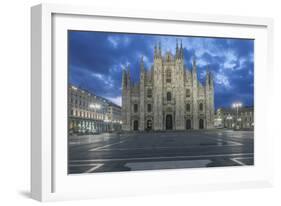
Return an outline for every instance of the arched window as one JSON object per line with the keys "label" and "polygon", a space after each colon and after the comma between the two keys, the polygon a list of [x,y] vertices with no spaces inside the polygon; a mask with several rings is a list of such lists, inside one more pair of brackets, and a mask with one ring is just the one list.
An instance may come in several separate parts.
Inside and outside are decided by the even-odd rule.
{"label": "arched window", "polygon": [[167,92],[167,101],[171,101],[172,97],[172,96],[171,92]]}
{"label": "arched window", "polygon": [[186,105],[186,111],[189,112],[190,110],[190,104],[188,102]]}
{"label": "arched window", "polygon": [[199,110],[202,111],[203,111],[203,103],[200,103],[199,106]]}
{"label": "arched window", "polygon": [[134,111],[135,113],[138,112],[138,104],[134,104]]}
{"label": "arched window", "polygon": [[150,88],[148,89],[147,90],[147,97],[150,98],[152,97],[152,89]]}
{"label": "arched window", "polygon": [[190,89],[186,89],[186,97],[190,97],[191,96],[190,91]]}
{"label": "arched window", "polygon": [[152,107],[151,104],[147,104],[147,112],[151,112],[152,111]]}
{"label": "arched window", "polygon": [[169,68],[166,72],[166,81],[167,83],[171,83],[171,71]]}

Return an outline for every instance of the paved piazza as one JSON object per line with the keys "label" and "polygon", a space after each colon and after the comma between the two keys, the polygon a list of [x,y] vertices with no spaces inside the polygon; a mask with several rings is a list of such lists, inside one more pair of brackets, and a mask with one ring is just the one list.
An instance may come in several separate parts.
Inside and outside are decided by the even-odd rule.
{"label": "paved piazza", "polygon": [[101,172],[131,171],[144,170],[165,169],[190,168],[228,166],[242,166],[254,164],[254,148],[253,131],[241,131],[221,130],[204,130],[184,131],[132,133],[108,133],[95,135],[73,136],[69,137],[69,174]]}

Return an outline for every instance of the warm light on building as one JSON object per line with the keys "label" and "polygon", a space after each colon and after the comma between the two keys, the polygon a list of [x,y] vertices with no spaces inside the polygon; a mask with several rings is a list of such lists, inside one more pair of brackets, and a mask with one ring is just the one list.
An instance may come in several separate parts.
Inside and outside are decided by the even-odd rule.
{"label": "warm light on building", "polygon": [[89,107],[93,109],[100,109],[101,107],[101,105],[99,104],[90,104]]}
{"label": "warm light on building", "polygon": [[238,102],[237,103],[233,103],[232,106],[233,108],[237,108],[242,107],[242,103]]}
{"label": "warm light on building", "polygon": [[85,90],[72,86],[70,86],[69,99],[68,104],[69,114],[68,119],[69,117],[69,132],[72,134],[86,134],[106,132],[110,132],[117,131],[121,129],[121,125],[119,122],[121,119],[121,107],[107,100],[102,97],[97,96]]}
{"label": "warm light on building", "polygon": [[[220,108],[217,110],[216,117],[217,122],[216,127],[219,128],[238,129],[253,129],[254,127],[254,108],[252,107],[244,107],[243,108],[242,103],[238,102],[231,105],[231,108]],[[222,121],[217,121],[222,118]]]}

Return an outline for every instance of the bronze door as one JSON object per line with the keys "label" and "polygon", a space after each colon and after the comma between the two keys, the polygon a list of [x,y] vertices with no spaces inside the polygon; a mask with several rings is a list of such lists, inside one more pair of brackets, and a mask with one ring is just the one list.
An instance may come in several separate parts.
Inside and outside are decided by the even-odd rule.
{"label": "bronze door", "polygon": [[139,121],[135,120],[133,126],[133,128],[136,132],[138,129],[138,122]]}
{"label": "bronze door", "polygon": [[191,129],[191,121],[192,120],[188,119],[186,121],[186,129]]}
{"label": "bronze door", "polygon": [[166,118],[166,130],[172,130],[173,128],[173,126],[172,115],[167,115]]}
{"label": "bronze door", "polygon": [[204,121],[205,120],[201,119],[199,121],[199,129],[203,129],[204,127]]}

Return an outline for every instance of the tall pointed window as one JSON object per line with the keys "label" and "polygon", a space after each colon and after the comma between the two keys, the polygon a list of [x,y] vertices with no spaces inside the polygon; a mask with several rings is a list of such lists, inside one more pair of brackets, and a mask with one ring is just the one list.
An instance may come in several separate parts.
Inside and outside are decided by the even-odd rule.
{"label": "tall pointed window", "polygon": [[151,104],[147,104],[147,112],[151,112],[152,110],[152,105]]}
{"label": "tall pointed window", "polygon": [[167,92],[167,101],[171,101],[172,100],[172,96],[171,92]]}
{"label": "tall pointed window", "polygon": [[171,83],[171,70],[169,69],[167,69],[166,74],[166,81],[167,83]]}
{"label": "tall pointed window", "polygon": [[186,97],[190,97],[191,96],[190,91],[190,89],[186,89]]}
{"label": "tall pointed window", "polygon": [[148,89],[147,90],[147,97],[150,98],[152,97],[152,89],[150,88]]}
{"label": "tall pointed window", "polygon": [[203,111],[203,103],[200,103],[199,106],[199,110],[202,111]]}
{"label": "tall pointed window", "polygon": [[186,111],[189,112],[190,112],[190,104],[188,102],[186,105]]}
{"label": "tall pointed window", "polygon": [[137,113],[138,111],[138,104],[134,104],[134,112]]}

